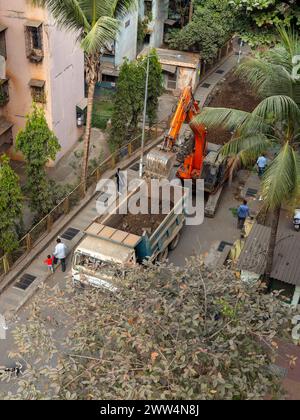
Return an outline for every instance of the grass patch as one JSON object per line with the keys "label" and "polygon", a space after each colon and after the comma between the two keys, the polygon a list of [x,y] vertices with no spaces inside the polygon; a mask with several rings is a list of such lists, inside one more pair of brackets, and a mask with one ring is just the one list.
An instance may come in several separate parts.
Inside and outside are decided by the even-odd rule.
{"label": "grass patch", "polygon": [[93,109],[92,122],[92,126],[100,129],[105,130],[107,125],[108,120],[112,117],[113,112],[114,108],[113,101],[113,92],[109,91],[101,91],[101,94],[95,96]]}

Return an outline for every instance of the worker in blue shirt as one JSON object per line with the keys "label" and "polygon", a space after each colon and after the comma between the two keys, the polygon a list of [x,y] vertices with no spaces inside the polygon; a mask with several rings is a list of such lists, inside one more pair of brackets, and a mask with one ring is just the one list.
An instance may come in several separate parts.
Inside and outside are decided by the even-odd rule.
{"label": "worker in blue shirt", "polygon": [[257,159],[258,174],[260,177],[264,174],[267,164],[267,159],[265,155],[266,154],[261,154],[263,155],[259,156],[258,161]]}
{"label": "worker in blue shirt", "polygon": [[247,203],[247,200],[243,200],[243,204],[240,205],[238,209],[237,216],[238,214],[238,227],[239,229],[243,229],[245,221],[247,217],[250,217],[250,210]]}

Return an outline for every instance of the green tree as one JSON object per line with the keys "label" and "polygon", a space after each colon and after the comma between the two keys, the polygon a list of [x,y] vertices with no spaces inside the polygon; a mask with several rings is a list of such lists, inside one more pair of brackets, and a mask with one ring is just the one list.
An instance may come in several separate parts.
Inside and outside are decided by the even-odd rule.
{"label": "green tree", "polygon": [[170,31],[168,35],[168,43],[171,48],[190,51],[199,51],[203,60],[210,61],[216,57],[218,51],[230,38],[235,30],[236,22],[236,13],[233,8],[229,8],[227,3],[216,0],[208,0],[204,2],[195,2],[194,9],[194,13],[191,22],[186,25],[183,29]]}
{"label": "green tree", "polygon": [[26,187],[26,191],[30,198],[30,205],[32,210],[37,213],[39,218],[45,215],[52,209],[53,201],[53,196],[46,173],[45,168],[46,163],[50,160],[55,160],[57,152],[61,149],[58,140],[53,132],[49,129],[43,109],[34,104],[31,112],[27,117],[25,128],[18,133],[16,140],[16,148],[21,151],[25,158],[26,162],[26,174],[27,178]]}
{"label": "green tree", "polygon": [[283,25],[287,27],[292,26],[296,28],[300,26],[300,7],[297,1],[291,0],[286,1],[278,0],[227,0],[226,3],[239,13],[240,18],[239,21],[238,30],[244,40],[252,47],[258,47],[264,44],[270,44],[276,42],[276,25]]}
{"label": "green tree", "polygon": [[100,66],[100,57],[105,51],[107,43],[113,41],[116,37],[121,26],[122,19],[131,9],[137,5],[137,0],[117,0],[113,1],[103,0],[70,0],[66,1],[56,0],[31,0],[34,5],[42,6],[46,7],[52,14],[58,25],[67,30],[77,33],[81,47],[85,54],[85,70],[86,80],[88,87],[88,99],[86,127],[84,137],[84,149],[82,169],[82,181],[86,180],[88,173],[88,164],[93,106],[93,102],[96,82],[98,81]]}
{"label": "green tree", "polygon": [[22,217],[22,203],[23,199],[19,182],[19,178],[10,166],[9,159],[5,154],[0,157],[0,249],[7,253],[9,253],[17,247],[18,243],[18,237],[17,228],[20,224]]}
{"label": "green tree", "polygon": [[240,110],[221,108],[207,108],[193,120],[195,124],[204,123],[208,128],[220,126],[235,131],[233,138],[223,149],[223,153],[227,155],[235,155],[238,162],[245,164],[252,162],[257,158],[259,154],[269,149],[278,148],[278,153],[270,164],[262,180],[262,193],[266,208],[272,213],[271,232],[267,261],[266,278],[270,277],[274,255],[280,211],[282,204],[291,201],[294,197],[299,197],[300,179],[300,157],[298,144],[300,135],[300,110],[299,106],[300,80],[292,74],[292,57],[300,53],[300,40],[298,34],[281,29],[280,33],[281,41],[280,45],[258,58],[251,58],[245,61],[238,70],[239,74],[248,81],[258,94],[263,98],[261,102],[251,114]]}
{"label": "green tree", "polygon": [[76,293],[71,289],[63,290],[43,290],[36,296],[31,315],[24,325],[19,325],[13,333],[17,346],[14,352],[16,358],[23,358],[27,361],[26,372],[12,392],[5,393],[5,399],[148,399],[191,399],[202,400],[263,399],[267,394],[271,395],[278,390],[278,380],[269,368],[277,353],[275,341],[289,332],[289,310],[274,294],[267,294],[257,286],[245,286],[235,276],[233,272],[225,269],[210,273],[199,259],[193,258],[182,268],[171,266],[154,266],[132,269],[122,281],[122,290],[114,293],[97,289]]}
{"label": "green tree", "polygon": [[[143,113],[145,89],[145,80],[147,64],[147,57],[141,57],[134,61],[130,62],[127,60],[121,65],[114,105],[114,112],[112,118],[112,126],[110,138],[110,145],[113,150],[123,143],[128,141],[137,131],[138,123]],[[162,71],[155,49],[150,50],[148,92],[147,111],[150,127],[156,119],[158,99],[163,92]]]}

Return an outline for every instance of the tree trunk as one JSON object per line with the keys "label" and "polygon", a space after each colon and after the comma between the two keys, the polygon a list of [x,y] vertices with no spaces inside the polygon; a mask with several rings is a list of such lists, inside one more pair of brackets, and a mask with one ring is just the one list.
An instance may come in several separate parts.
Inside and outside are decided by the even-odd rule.
{"label": "tree trunk", "polygon": [[193,21],[192,20],[193,12],[193,0],[190,0],[189,11],[189,22]]}
{"label": "tree trunk", "polygon": [[88,166],[89,154],[90,140],[92,120],[93,103],[94,97],[95,87],[98,80],[100,67],[100,54],[92,54],[86,55],[85,60],[85,64],[86,80],[88,87],[88,94],[87,115],[86,126],[84,135],[83,148],[84,146],[83,155],[82,168],[81,181],[85,184],[88,174]]}
{"label": "tree trunk", "polygon": [[86,126],[84,136],[83,146],[84,148],[83,153],[82,170],[82,174],[81,179],[83,183],[87,178],[88,172],[89,149],[90,145],[91,126],[92,122],[93,102],[95,89],[95,82],[91,82],[88,87],[88,94],[87,111]]}
{"label": "tree trunk", "polygon": [[277,239],[277,234],[279,221],[280,213],[280,207],[279,207],[275,209],[274,210],[272,215],[271,228],[271,234],[269,242],[267,257],[266,275],[265,275],[268,285],[269,286],[271,275],[274,257],[274,253]]}

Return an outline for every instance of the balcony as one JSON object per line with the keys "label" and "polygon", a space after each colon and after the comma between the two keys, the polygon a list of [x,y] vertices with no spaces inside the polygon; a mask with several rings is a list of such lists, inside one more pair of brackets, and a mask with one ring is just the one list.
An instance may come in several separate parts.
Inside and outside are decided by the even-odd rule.
{"label": "balcony", "polygon": [[0,79],[0,107],[2,107],[6,105],[8,103],[9,99],[9,98],[8,79]]}
{"label": "balcony", "polygon": [[29,83],[29,84],[31,91],[32,98],[34,102],[39,103],[45,104],[46,102],[45,84],[45,80],[31,79]]}
{"label": "balcony", "polygon": [[38,21],[26,21],[25,28],[26,55],[29,60],[34,63],[39,63],[43,60],[44,56],[43,45],[43,33],[42,22]]}
{"label": "balcony", "polygon": [[0,55],[7,59],[6,43],[5,34],[7,27],[1,24],[0,25]]}

